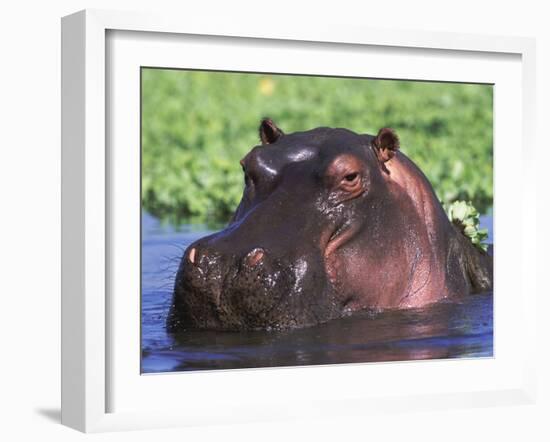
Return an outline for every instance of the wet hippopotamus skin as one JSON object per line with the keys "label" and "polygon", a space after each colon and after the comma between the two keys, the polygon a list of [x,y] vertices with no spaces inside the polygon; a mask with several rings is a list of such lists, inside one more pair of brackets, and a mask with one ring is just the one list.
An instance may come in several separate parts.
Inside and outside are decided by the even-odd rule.
{"label": "wet hippopotamus skin", "polygon": [[376,135],[358,134],[346,129],[322,127],[307,131],[285,134],[271,119],[263,119],[260,126],[260,145],[255,146],[241,161],[245,182],[242,200],[226,229],[192,243],[183,254],[176,278],[172,303],[167,321],[167,329],[172,332],[188,329],[239,330],[296,328],[310,326],[366,309],[374,310],[415,308],[444,299],[453,300],[474,293],[492,289],[492,257],[476,248],[448,219],[427,178],[413,162],[399,150],[399,140],[393,129],[383,128]]}

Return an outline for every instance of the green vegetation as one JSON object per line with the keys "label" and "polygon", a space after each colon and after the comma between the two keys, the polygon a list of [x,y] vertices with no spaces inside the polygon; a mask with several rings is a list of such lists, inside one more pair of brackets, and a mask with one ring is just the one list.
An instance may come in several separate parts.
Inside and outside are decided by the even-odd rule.
{"label": "green vegetation", "polygon": [[469,238],[474,245],[483,251],[487,251],[488,245],[484,242],[488,237],[488,229],[479,229],[479,218],[480,214],[470,202],[462,201],[456,201],[447,207],[447,214],[450,221],[459,227],[465,236]]}
{"label": "green vegetation", "polygon": [[250,148],[258,143],[258,125],[262,117],[269,116],[287,133],[321,126],[344,127],[358,132],[375,134],[381,126],[393,127],[400,137],[402,149],[426,174],[434,186],[440,200],[447,204],[459,199],[471,201],[483,213],[492,206],[493,186],[492,155],[492,86],[478,85],[277,75],[247,74],[149,69],[142,69],[142,206],[153,215],[179,222],[219,223],[228,220],[239,202],[243,185],[243,178],[239,161]]}

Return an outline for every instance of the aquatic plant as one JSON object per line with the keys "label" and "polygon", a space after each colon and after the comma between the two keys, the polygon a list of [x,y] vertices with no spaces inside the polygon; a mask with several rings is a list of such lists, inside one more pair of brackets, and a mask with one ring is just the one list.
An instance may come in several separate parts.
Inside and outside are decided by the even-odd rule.
{"label": "aquatic plant", "polygon": [[447,207],[446,211],[449,219],[454,225],[458,226],[464,235],[469,238],[472,243],[478,248],[486,252],[489,246],[484,242],[488,237],[488,229],[480,229],[479,224],[479,218],[480,214],[471,202],[461,201],[455,201]]}

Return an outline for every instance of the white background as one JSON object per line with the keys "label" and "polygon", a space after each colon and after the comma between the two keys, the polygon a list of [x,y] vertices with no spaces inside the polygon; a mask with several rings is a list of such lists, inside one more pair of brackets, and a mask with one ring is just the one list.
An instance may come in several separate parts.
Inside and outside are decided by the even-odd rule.
{"label": "white background", "polygon": [[[550,77],[550,36],[547,13],[540,2],[526,0],[516,3],[468,1],[448,3],[435,1],[384,1],[371,4],[341,0],[323,5],[318,1],[299,3],[295,1],[247,2],[235,0],[215,2],[206,0],[193,4],[163,1],[68,1],[34,2],[24,0],[0,7],[1,58],[0,81],[0,189],[1,195],[0,240],[0,293],[3,298],[0,328],[2,347],[0,351],[0,437],[4,440],[79,440],[89,437],[102,440],[222,440],[341,440],[355,438],[385,440],[549,440],[550,399],[549,320],[539,320],[540,373],[538,405],[530,406],[431,412],[416,412],[334,420],[243,425],[177,430],[165,430],[85,436],[59,425],[60,283],[60,16],[86,7],[161,11],[165,8],[180,14],[220,15],[227,18],[247,16],[249,20],[289,20],[306,25],[311,22],[370,25],[378,27],[535,36],[538,40],[538,108],[540,160],[531,177],[532,185],[538,187],[541,199],[547,200],[546,165],[549,159],[547,144],[542,136],[546,121],[550,121],[548,85],[541,80]],[[539,248],[539,269],[542,276],[544,253],[549,247],[547,235],[541,229],[532,235]],[[539,305],[540,319],[549,310],[548,293],[540,293]],[[539,227],[548,214],[541,203]]]}

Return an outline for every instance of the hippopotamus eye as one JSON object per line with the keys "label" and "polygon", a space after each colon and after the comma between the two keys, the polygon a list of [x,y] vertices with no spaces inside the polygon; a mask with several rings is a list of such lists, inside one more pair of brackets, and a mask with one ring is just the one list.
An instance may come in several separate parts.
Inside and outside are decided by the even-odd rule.
{"label": "hippopotamus eye", "polygon": [[327,185],[336,192],[334,197],[340,201],[345,201],[357,197],[365,191],[366,187],[364,176],[365,168],[363,161],[356,155],[349,153],[343,153],[334,158],[328,166],[325,173]]}
{"label": "hippopotamus eye", "polygon": [[345,174],[341,179],[339,187],[343,190],[347,192],[355,192],[361,188],[360,172],[351,172]]}
{"label": "hippopotamus eye", "polygon": [[351,173],[346,175],[344,178],[346,181],[351,182],[355,180],[358,176],[359,175],[356,171],[355,173]]}

